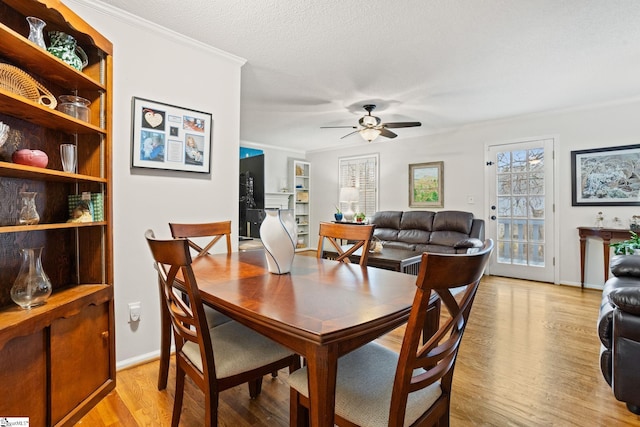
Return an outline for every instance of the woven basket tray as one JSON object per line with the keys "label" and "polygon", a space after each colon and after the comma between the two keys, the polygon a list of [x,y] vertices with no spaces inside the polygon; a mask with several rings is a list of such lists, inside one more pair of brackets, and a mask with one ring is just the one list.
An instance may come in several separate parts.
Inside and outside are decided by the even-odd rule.
{"label": "woven basket tray", "polygon": [[32,101],[53,109],[57,106],[57,101],[51,92],[27,73],[17,67],[4,63],[0,63],[0,88],[4,89],[15,94],[22,96]]}

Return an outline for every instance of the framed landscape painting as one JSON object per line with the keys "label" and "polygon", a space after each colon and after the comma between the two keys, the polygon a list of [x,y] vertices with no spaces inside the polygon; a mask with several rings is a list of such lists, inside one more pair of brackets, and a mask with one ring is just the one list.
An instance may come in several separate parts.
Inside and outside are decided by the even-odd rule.
{"label": "framed landscape painting", "polygon": [[444,208],[443,178],[444,174],[443,170],[444,166],[442,160],[438,162],[434,162],[414,164],[409,164],[409,207],[417,207],[422,208],[426,207],[439,208]]}
{"label": "framed landscape painting", "polygon": [[145,99],[133,97],[132,102],[132,167],[206,173],[210,173],[212,122],[212,114],[175,106]]}
{"label": "framed landscape painting", "polygon": [[637,173],[640,169],[640,145],[628,145],[595,149],[571,151],[572,206],[640,206],[640,177]]}

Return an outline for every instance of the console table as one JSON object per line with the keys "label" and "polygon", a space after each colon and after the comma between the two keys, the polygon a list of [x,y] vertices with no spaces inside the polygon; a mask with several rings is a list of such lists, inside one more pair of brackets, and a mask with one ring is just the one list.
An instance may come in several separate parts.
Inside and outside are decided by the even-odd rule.
{"label": "console table", "polygon": [[580,254],[581,276],[581,287],[584,288],[585,263],[586,241],[587,237],[592,237],[601,239],[603,242],[604,264],[604,277],[605,283],[608,279],[610,250],[609,246],[612,239],[623,240],[630,238],[630,229],[615,229],[595,227],[578,227],[580,242]]}

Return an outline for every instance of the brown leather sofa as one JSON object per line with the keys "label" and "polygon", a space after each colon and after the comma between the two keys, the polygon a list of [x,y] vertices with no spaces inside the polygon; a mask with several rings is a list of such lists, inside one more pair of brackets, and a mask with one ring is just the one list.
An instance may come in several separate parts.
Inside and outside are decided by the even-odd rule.
{"label": "brown leather sofa", "polygon": [[467,253],[469,249],[482,247],[484,239],[484,220],[475,218],[472,213],[460,211],[378,211],[370,222],[375,224],[374,237],[380,240],[385,248],[396,248],[413,250],[419,252],[455,253]]}
{"label": "brown leather sofa", "polygon": [[610,265],[613,276],[604,285],[598,323],[598,333],[602,344],[600,363],[602,372],[606,381],[611,386],[616,399],[625,403],[631,412],[640,415],[640,370],[638,366],[640,359],[640,255],[623,255],[612,258]]}

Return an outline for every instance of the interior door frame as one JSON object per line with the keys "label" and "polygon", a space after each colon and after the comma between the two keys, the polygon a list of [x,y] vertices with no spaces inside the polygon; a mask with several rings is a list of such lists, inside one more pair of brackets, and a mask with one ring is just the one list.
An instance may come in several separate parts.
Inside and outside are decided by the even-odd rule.
{"label": "interior door frame", "polygon": [[[485,142],[484,147],[484,165],[491,161],[490,154],[490,147],[501,145],[506,145],[524,143],[532,141],[551,139],[553,148],[552,153],[553,164],[552,168],[554,176],[553,189],[553,206],[552,215],[554,223],[553,238],[554,263],[552,267],[553,275],[553,284],[559,285],[560,249],[559,239],[560,235],[559,216],[559,185],[560,179],[558,178],[560,158],[556,155],[559,151],[560,137],[557,133],[538,136],[517,138],[499,141],[499,140]],[[491,220],[492,212],[490,208],[491,204],[490,195],[490,188],[494,184],[491,179],[492,175],[485,166],[484,181],[484,205],[487,213],[485,217],[486,231]],[[485,270],[485,274],[491,275],[491,270],[492,262],[489,262]],[[487,237],[490,237],[487,232]]]}

